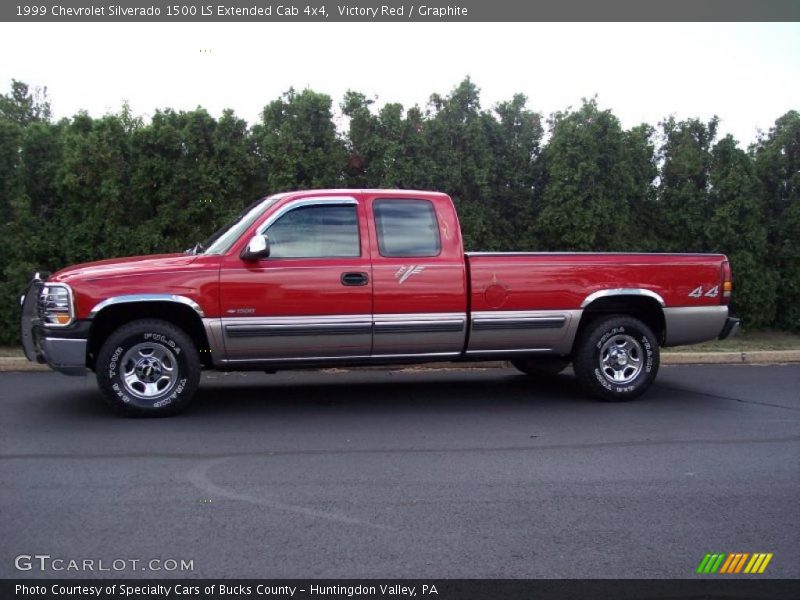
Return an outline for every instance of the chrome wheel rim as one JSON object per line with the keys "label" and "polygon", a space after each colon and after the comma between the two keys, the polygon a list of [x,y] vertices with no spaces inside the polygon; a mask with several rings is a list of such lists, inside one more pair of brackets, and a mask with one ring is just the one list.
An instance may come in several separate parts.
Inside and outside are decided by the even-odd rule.
{"label": "chrome wheel rim", "polygon": [[602,345],[599,356],[599,363],[600,371],[608,381],[614,384],[626,384],[631,382],[641,373],[644,363],[644,352],[639,342],[631,336],[624,334],[619,334],[611,337]]}
{"label": "chrome wheel rim", "polygon": [[121,362],[121,371],[123,387],[127,393],[139,399],[150,400],[169,393],[175,385],[178,379],[178,369],[177,360],[171,349],[158,343],[141,343],[132,347],[125,353]]}

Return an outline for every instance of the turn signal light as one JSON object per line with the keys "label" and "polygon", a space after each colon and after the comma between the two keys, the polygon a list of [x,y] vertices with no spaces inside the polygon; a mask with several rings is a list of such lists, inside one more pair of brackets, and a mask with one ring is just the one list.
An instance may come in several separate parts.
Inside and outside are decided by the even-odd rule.
{"label": "turn signal light", "polygon": [[733,288],[733,277],[729,261],[725,260],[722,265],[722,285],[721,304],[728,304],[730,301],[731,295]]}

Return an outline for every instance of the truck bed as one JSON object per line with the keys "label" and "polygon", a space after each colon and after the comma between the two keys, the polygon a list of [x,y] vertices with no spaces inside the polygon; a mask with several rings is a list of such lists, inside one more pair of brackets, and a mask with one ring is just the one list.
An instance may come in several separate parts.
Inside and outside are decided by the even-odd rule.
{"label": "truck bed", "polygon": [[571,349],[581,315],[594,301],[617,292],[625,291],[627,296],[638,295],[662,308],[666,323],[664,345],[678,345],[715,337],[726,322],[728,308],[721,303],[720,283],[725,256],[720,254],[544,253],[503,253],[474,252],[465,254],[470,284],[471,333],[468,348],[469,354],[492,353],[511,348],[565,354]]}

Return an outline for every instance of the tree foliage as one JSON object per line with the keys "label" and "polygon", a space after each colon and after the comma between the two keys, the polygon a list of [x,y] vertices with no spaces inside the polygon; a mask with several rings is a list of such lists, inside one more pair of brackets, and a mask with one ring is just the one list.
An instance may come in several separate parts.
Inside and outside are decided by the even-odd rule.
{"label": "tree foliage", "polygon": [[697,118],[678,122],[672,116],[661,123],[662,144],[660,151],[661,166],[659,191],[659,207],[656,224],[660,225],[658,236],[666,251],[689,252],[703,252],[706,248],[703,229],[709,214],[709,174],[712,159],[711,150],[717,132],[718,122],[716,117],[706,124]]}
{"label": "tree foliage", "polygon": [[618,119],[608,110],[599,110],[595,100],[585,101],[578,110],[555,114],[551,120],[551,137],[543,156],[544,183],[537,223],[542,244],[546,249],[591,250],[625,250],[641,248],[643,240],[638,239],[633,212],[647,200],[647,194],[653,174],[650,168],[652,164],[646,130],[624,131]]}
{"label": "tree foliage", "polygon": [[251,126],[229,109],[216,119],[201,107],[191,111],[159,110],[148,121],[132,116],[128,108],[97,118],[84,113],[55,122],[46,92],[15,80],[0,100],[0,343],[16,343],[18,332],[17,296],[33,271],[114,256],[180,251],[205,237],[258,196],[283,190],[336,187],[428,188],[450,192],[457,205],[467,247],[473,250],[536,250],[695,251],[724,252],[730,256],[736,278],[735,309],[750,326],[776,326],[800,331],[800,113],[790,110],[746,153],[730,136],[717,140],[718,121],[667,118],[655,128],[645,123],[626,130],[611,110],[601,109],[593,98],[544,120],[520,94],[491,107],[482,107],[479,89],[468,77],[447,94],[433,94],[424,106],[407,107],[390,102],[378,107],[375,100],[357,91],[347,91],[335,114],[331,97],[311,90],[291,90],[266,105],[259,121]]}
{"label": "tree foliage", "polygon": [[780,117],[767,135],[762,136],[753,149],[756,171],[762,184],[762,203],[768,242],[767,261],[763,264],[777,279],[777,296],[776,317],[778,326],[794,330],[800,330],[800,113],[793,110]]}
{"label": "tree foliage", "polygon": [[775,318],[775,300],[776,278],[773,272],[763,268],[768,256],[766,228],[763,222],[763,200],[761,184],[756,175],[752,160],[743,150],[739,149],[731,136],[726,136],[712,148],[709,172],[708,216],[703,228],[704,248],[710,251],[726,253],[736,269],[736,292],[734,296],[734,307],[737,312],[748,316],[748,327],[762,327],[773,322]]}

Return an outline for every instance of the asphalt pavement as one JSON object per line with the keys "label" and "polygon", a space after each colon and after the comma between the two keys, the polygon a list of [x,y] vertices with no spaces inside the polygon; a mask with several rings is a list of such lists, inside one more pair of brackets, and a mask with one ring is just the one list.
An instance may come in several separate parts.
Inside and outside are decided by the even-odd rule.
{"label": "asphalt pavement", "polygon": [[[691,578],[706,552],[768,552],[774,555],[763,577],[800,578],[800,364],[767,366],[664,366],[654,387],[641,400],[610,405],[587,398],[569,374],[536,383],[510,369],[288,372],[276,374],[206,374],[196,401],[187,413],[170,419],[125,419],[110,414],[101,401],[93,377],[71,378],[53,373],[0,373],[0,577],[164,577],[355,578],[378,577],[449,578]],[[171,569],[172,561],[190,563],[189,570]],[[45,554],[44,560],[17,558]]]}

